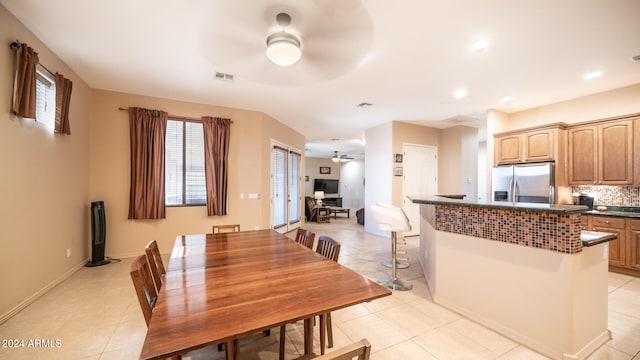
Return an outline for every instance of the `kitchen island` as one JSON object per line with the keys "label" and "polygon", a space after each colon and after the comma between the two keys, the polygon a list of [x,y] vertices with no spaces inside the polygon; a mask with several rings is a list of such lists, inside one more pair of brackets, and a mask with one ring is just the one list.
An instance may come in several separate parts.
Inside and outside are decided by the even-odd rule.
{"label": "kitchen island", "polygon": [[516,203],[484,203],[431,196],[412,196],[411,201],[420,204],[420,263],[434,301],[511,338],[553,359],[584,359],[612,337],[607,327],[608,240],[611,234],[585,234],[583,243],[580,225],[581,213],[588,209],[583,206]]}

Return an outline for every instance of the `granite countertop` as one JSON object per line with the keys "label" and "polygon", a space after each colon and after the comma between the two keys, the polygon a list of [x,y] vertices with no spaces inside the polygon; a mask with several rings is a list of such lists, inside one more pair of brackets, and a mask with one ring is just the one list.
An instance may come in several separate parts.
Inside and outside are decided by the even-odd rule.
{"label": "granite countertop", "polygon": [[[607,206],[607,211],[601,211],[593,210],[587,211],[583,214],[591,215],[606,216],[621,217],[636,218],[640,218],[640,207],[635,207],[613,206]],[[598,207],[596,205],[594,208]]]}
{"label": "granite countertop", "polygon": [[591,231],[587,231],[583,230],[581,233],[581,239],[583,246],[587,247],[596,245],[601,243],[610,241],[616,239],[617,235],[613,233],[599,232]]}
{"label": "granite countertop", "polygon": [[578,205],[543,204],[535,203],[492,202],[488,202],[467,200],[453,199],[448,197],[433,195],[417,195],[408,197],[413,203],[422,204],[444,205],[465,207],[486,208],[505,210],[511,210],[531,212],[542,213],[551,213],[566,214],[583,213],[588,209],[586,206]]}

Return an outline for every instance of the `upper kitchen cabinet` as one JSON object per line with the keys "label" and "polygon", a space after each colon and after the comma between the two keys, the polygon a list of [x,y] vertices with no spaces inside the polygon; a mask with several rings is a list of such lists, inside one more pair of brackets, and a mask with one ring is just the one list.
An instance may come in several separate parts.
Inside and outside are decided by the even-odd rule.
{"label": "upper kitchen cabinet", "polygon": [[569,168],[568,175],[570,184],[595,184],[597,176],[597,126],[581,126],[583,127],[572,128],[568,130],[568,146]]}
{"label": "upper kitchen cabinet", "polygon": [[634,119],[607,121],[572,127],[568,130],[569,183],[573,185],[584,184],[613,185],[630,185],[634,183],[633,165],[634,157],[633,153],[634,139]]}
{"label": "upper kitchen cabinet", "polygon": [[497,134],[494,135],[494,161],[495,165],[536,162],[557,160],[559,151],[561,148],[559,141],[563,134],[565,124],[555,124],[544,127]]}

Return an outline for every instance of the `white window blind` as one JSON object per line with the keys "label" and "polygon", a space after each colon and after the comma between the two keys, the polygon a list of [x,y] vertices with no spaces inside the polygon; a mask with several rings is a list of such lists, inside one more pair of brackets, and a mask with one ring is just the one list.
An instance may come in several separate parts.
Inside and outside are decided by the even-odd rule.
{"label": "white window blind", "polygon": [[273,223],[274,228],[278,228],[286,225],[287,197],[286,191],[287,187],[287,159],[288,151],[278,147],[273,147],[273,161],[274,165],[273,184],[274,187],[273,192],[274,196],[273,201],[273,214],[274,218]]}
{"label": "white window blind", "polygon": [[204,145],[202,124],[198,123],[172,120],[168,120],[165,144],[165,199],[166,205],[183,205],[206,204],[206,187],[204,167]]}
{"label": "white window blind", "polygon": [[36,121],[49,129],[53,131],[55,124],[55,106],[56,96],[55,81],[48,75],[36,69]]}
{"label": "white window blind", "polygon": [[186,204],[206,204],[206,189],[205,172],[203,127],[201,123],[188,122],[184,122],[185,128],[185,184]]}

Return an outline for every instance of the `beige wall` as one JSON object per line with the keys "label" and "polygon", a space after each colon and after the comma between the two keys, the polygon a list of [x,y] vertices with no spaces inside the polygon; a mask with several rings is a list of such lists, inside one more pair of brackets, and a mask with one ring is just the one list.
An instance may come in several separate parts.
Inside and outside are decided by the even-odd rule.
{"label": "beige wall", "polygon": [[[414,144],[438,147],[438,154],[441,154],[441,130],[397,121],[393,121],[392,138],[392,153],[388,155],[389,163],[393,164],[393,154],[398,153],[402,153],[403,149],[403,144]],[[403,191],[403,176],[392,176],[392,201],[393,205],[403,207],[402,197]],[[442,173],[442,165],[440,160],[438,160],[438,173]]]}
{"label": "beige wall", "polygon": [[640,112],[640,84],[633,85],[596,94],[565,101],[510,114],[505,128],[496,129],[496,132],[506,131],[559,122],[563,122],[568,124],[606,118]]}
{"label": "beige wall", "polygon": [[[304,187],[306,196],[313,196],[313,187],[315,178],[332,179],[340,179],[340,172],[341,168],[340,163],[333,162],[330,158],[306,158],[305,173],[304,175],[309,176],[309,181],[305,183]],[[321,167],[331,167],[331,174],[320,174],[319,169]]]}
{"label": "beige wall", "polygon": [[[96,90],[93,102],[91,157],[91,200],[105,200],[107,223],[107,255],[114,257],[129,257],[139,254],[148,241],[155,238],[163,252],[168,252],[178,234],[210,232],[212,224],[239,223],[242,229],[270,228],[270,175],[271,157],[270,146],[273,139],[300,149],[304,149],[304,137],[262,113],[251,111],[105,91]],[[127,220],[130,175],[128,113],[117,108],[130,106],[144,107],[164,110],[170,114],[198,118],[203,115],[232,118],[229,163],[228,216],[207,217],[205,206],[181,207],[168,207],[165,220]],[[260,193],[260,199],[248,199],[248,193]],[[240,199],[240,194],[244,194],[244,199]]]}
{"label": "beige wall", "polygon": [[439,149],[439,192],[442,194],[461,194],[466,195],[465,200],[477,200],[478,152],[479,154],[478,129],[465,126],[455,126],[442,130],[441,149]]}
{"label": "beige wall", "polygon": [[[3,174],[0,178],[2,197],[0,204],[0,324],[34,298],[84,265],[89,249],[89,124],[91,104],[91,91],[88,86],[0,4],[0,33],[3,40],[0,47],[0,162],[3,168]],[[72,136],[55,135],[32,120],[19,118],[10,114],[14,68],[14,54],[9,48],[9,43],[17,39],[26,43],[39,53],[40,62],[52,71],[62,73],[73,82],[70,116]],[[71,257],[66,256],[67,249],[71,249]]]}

